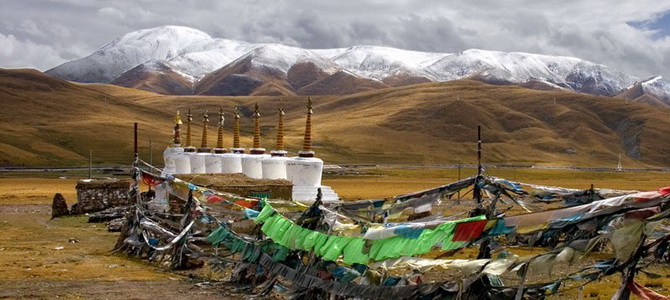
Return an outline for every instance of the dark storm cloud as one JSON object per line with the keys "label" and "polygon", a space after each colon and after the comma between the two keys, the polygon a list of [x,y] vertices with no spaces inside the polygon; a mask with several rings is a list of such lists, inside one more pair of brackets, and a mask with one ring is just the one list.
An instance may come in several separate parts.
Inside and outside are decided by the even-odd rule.
{"label": "dark storm cloud", "polygon": [[182,25],[202,30],[215,37],[243,40],[249,42],[274,42],[309,48],[335,48],[359,45],[379,45],[431,52],[457,52],[472,48],[503,51],[516,51],[579,57],[642,76],[667,73],[670,68],[670,37],[660,34],[670,31],[667,27],[670,5],[667,1],[647,0],[614,2],[606,0],[575,0],[553,1],[511,0],[507,1],[483,0],[479,1],[401,0],[392,1],[370,0],[353,1],[267,0],[233,1],[203,0],[111,0],[101,1],[79,0],[3,0],[0,12],[0,67],[32,67],[44,70],[69,60],[85,56],[113,39],[130,31],[164,25]]}

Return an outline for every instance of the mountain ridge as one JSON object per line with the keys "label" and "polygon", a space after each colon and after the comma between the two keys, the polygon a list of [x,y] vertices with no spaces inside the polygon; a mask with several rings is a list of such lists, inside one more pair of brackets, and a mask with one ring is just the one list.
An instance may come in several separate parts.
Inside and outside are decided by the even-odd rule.
{"label": "mountain ridge", "polygon": [[[278,44],[255,44],[226,39],[214,38],[203,32],[192,28],[176,26],[163,26],[128,33],[112,41],[86,57],[68,62],[48,70],[47,74],[71,81],[109,83],[126,72],[142,64],[158,60],[172,66],[174,73],[182,74],[196,86],[194,93],[199,94],[197,85],[211,74],[247,58],[257,66],[266,66],[271,73],[277,70],[285,77],[290,69],[297,64],[312,62],[323,72],[331,75],[343,70],[358,77],[364,85],[371,80],[393,86],[429,81],[440,82],[468,78],[477,78],[486,82],[502,84],[525,84],[532,81],[543,81],[569,90],[596,95],[615,96],[624,92],[638,82],[643,81],[639,77],[623,73],[603,65],[572,57],[516,52],[506,52],[470,49],[457,53],[437,53],[406,50],[389,47],[360,45],[346,48],[324,49],[305,49]],[[256,88],[270,82],[286,88],[292,93],[299,94],[299,88],[294,88],[283,79],[276,83],[277,74],[261,74],[245,75]],[[655,98],[670,100],[670,84],[661,78],[655,91],[648,93]],[[134,86],[144,86],[146,90],[157,92],[141,82],[136,82]],[[245,96],[258,92],[248,88]],[[361,89],[347,89],[354,92]],[[649,86],[646,90],[655,90]],[[536,85],[528,84],[531,88]],[[232,80],[223,78],[227,82]]]}

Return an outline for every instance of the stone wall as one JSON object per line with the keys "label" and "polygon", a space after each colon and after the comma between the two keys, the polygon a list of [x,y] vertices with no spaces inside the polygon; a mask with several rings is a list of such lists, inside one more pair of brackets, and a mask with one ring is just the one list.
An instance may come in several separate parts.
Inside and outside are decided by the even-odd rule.
{"label": "stone wall", "polygon": [[[290,200],[293,186],[291,182],[283,179],[256,179],[250,178],[239,172],[234,174],[184,174],[176,175],[177,178],[191,183],[218,191],[231,193],[247,197],[266,197],[277,200],[279,199]],[[176,195],[170,195],[169,199],[170,213],[180,213],[186,200],[188,191],[184,189],[183,191],[174,191]]]}
{"label": "stone wall", "polygon": [[127,206],[131,204],[128,194],[130,187],[130,180],[108,179],[94,179],[92,180],[80,180],[76,186],[77,194],[77,203],[73,206],[71,210],[73,214],[78,214],[101,211],[111,207]]}

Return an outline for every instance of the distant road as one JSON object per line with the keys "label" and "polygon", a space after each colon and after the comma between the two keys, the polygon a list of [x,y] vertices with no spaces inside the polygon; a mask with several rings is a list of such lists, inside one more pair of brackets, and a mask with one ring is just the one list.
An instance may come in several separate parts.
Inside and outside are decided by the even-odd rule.
{"label": "distant road", "polygon": [[[475,169],[477,165],[471,164],[441,164],[420,165],[416,164],[345,164],[337,165],[331,164],[329,165],[324,165],[324,169],[329,170],[344,168],[374,169],[379,168],[437,169],[455,169],[459,168],[468,169]],[[569,170],[591,171],[604,172],[611,172],[618,171],[613,167],[594,167],[572,166],[546,166],[524,165],[483,164],[484,170],[497,169],[546,169]],[[42,167],[0,167],[0,172],[57,172],[80,171],[88,171],[89,167],[71,166],[46,166]],[[131,166],[97,166],[92,168],[93,172],[114,173],[130,173]],[[626,172],[670,172],[670,168],[623,168],[619,171]]]}
{"label": "distant road", "polygon": [[[0,172],[55,172],[78,171],[88,171],[89,167],[62,166],[61,166],[48,166],[44,167],[0,167]],[[130,172],[130,166],[109,166],[107,167],[92,167],[91,170],[98,172]]]}
{"label": "distant road", "polygon": [[[569,170],[591,171],[604,172],[613,172],[617,171],[626,172],[670,172],[670,168],[623,168],[618,170],[614,167],[595,167],[573,166],[549,166],[527,165],[516,165],[494,164],[484,164],[483,167],[485,170],[496,169],[546,169]],[[459,168],[468,169],[476,169],[478,165],[472,164],[446,164],[432,164],[428,165],[406,164],[398,164],[394,165],[388,164],[343,164],[341,165],[325,165],[324,169],[349,168],[406,168],[413,169],[417,168],[430,169],[455,169]]]}

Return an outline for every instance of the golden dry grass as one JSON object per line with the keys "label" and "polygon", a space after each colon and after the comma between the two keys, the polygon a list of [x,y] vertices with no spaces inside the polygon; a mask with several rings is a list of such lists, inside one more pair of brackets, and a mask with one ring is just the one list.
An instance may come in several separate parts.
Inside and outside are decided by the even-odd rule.
{"label": "golden dry grass", "polygon": [[14,205],[18,204],[23,205],[34,204],[43,205],[51,205],[53,197],[56,192],[61,193],[70,204],[76,202],[76,192],[74,188],[78,179],[46,179],[42,178],[38,179],[32,178],[2,178],[2,193],[0,193],[0,205]]}
{"label": "golden dry grass", "polygon": [[[75,179],[15,178],[0,178],[0,227],[2,231],[0,238],[1,267],[0,280],[104,280],[108,281],[121,280],[152,280],[165,279],[172,275],[142,262],[111,254],[111,250],[116,241],[117,234],[108,232],[103,224],[86,223],[87,216],[64,217],[51,220],[51,203],[55,193],[62,193],[69,205],[76,203]],[[69,243],[70,239],[77,239],[78,243]]]}
{"label": "golden dry grass", "polygon": [[[438,186],[456,181],[459,177],[457,169],[439,169],[417,168],[415,169],[375,169],[371,171],[377,175],[338,177],[327,177],[323,180],[324,184],[333,187],[344,199],[368,199],[389,197]],[[524,183],[585,189],[593,184],[595,188],[608,188],[630,190],[655,190],[670,185],[670,173],[664,172],[606,172],[530,169],[489,169],[486,174]],[[476,174],[474,169],[461,169],[461,179]]]}
{"label": "golden dry grass", "polygon": [[[444,83],[431,83],[369,91],[347,96],[314,96],[314,149],[329,163],[393,163],[427,164],[464,162],[475,163],[476,125],[482,125],[484,146],[483,160],[488,163],[594,166],[615,167],[620,153],[625,167],[654,167],[667,168],[670,164],[666,149],[670,148],[670,140],[666,138],[670,130],[670,110],[616,99],[565,92],[538,91],[509,86],[494,86],[472,81],[456,81]],[[232,139],[231,113],[235,104],[240,104],[242,112],[243,146],[251,146],[251,109],[255,101],[261,105],[263,146],[271,151],[276,131],[276,109],[280,99],[285,110],[286,146],[293,153],[300,149],[304,127],[306,97],[298,96],[227,97],[211,96],[166,96],[101,84],[72,84],[45,76],[35,71],[13,71],[2,71],[0,79],[1,110],[15,113],[0,116],[0,164],[21,165],[85,165],[91,149],[96,164],[127,163],[132,159],[132,122],[139,122],[140,156],[147,161],[149,153],[149,140],[153,141],[154,161],[160,162],[162,149],[169,144],[174,112],[180,110],[184,114],[189,108],[194,112],[193,141],[197,147],[200,142],[202,113],[207,109],[212,112],[223,106],[228,120],[224,129],[224,146],[230,146]],[[210,122],[210,145],[216,140],[215,122]]]}

